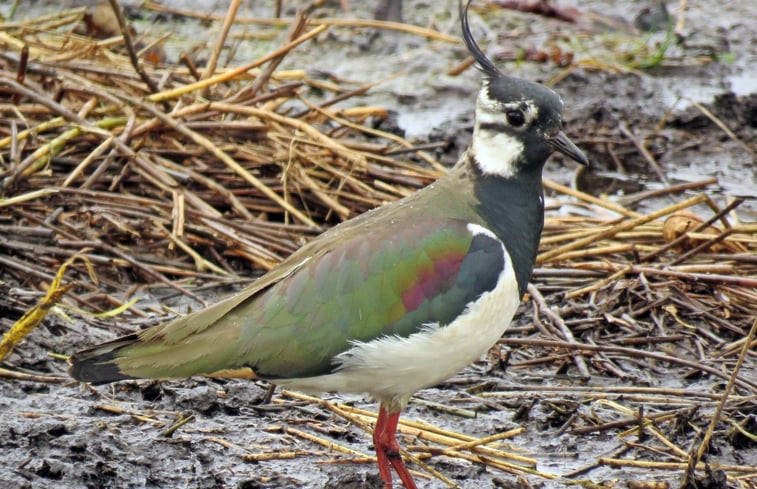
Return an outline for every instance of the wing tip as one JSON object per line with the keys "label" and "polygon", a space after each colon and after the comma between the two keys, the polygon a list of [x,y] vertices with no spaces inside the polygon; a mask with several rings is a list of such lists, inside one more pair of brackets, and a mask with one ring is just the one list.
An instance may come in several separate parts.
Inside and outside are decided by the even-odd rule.
{"label": "wing tip", "polygon": [[74,353],[69,359],[70,366],[67,372],[71,377],[82,382],[88,382],[96,385],[109,383],[117,381],[136,378],[122,372],[115,361],[117,358],[116,353],[121,349],[133,343],[139,339],[135,333],[107,343]]}

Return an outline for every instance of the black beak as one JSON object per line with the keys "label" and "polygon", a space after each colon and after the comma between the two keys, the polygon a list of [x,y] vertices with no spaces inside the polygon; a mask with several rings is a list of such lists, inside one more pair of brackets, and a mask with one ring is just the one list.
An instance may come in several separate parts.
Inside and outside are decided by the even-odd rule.
{"label": "black beak", "polygon": [[564,132],[560,131],[552,138],[548,140],[554,150],[558,151],[580,164],[587,166],[589,165],[589,161],[584,154],[567,136]]}

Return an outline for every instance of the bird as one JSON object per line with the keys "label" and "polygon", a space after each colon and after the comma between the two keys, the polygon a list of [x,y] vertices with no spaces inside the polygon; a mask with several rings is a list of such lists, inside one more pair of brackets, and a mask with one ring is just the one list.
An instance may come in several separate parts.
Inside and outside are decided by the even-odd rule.
{"label": "bird", "polygon": [[556,151],[584,166],[589,164],[585,155],[563,131],[563,101],[551,88],[501,72],[484,54],[471,33],[467,15],[472,0],[459,2],[462,37],[483,75],[474,110],[475,120],[471,141],[454,166],[435,182],[407,197],[369,211],[336,226],[309,242],[245,289],[202,310],[71,355],[69,374],[79,381],[101,384],[128,379],[184,378],[238,369],[250,369],[256,377],[284,387],[307,392],[367,393],[380,404],[372,438],[383,488],[391,489],[394,471],[406,489],[418,488],[401,457],[396,431],[401,412],[416,391],[443,382],[480,357],[502,336],[514,316],[526,290],[534,266],[544,219],[542,170],[548,158]]}

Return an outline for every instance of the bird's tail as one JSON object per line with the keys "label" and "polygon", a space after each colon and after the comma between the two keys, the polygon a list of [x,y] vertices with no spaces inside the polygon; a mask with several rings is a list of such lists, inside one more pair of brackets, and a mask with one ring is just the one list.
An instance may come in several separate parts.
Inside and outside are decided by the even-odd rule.
{"label": "bird's tail", "polygon": [[139,341],[137,334],[131,334],[89,349],[83,350],[72,355],[69,360],[70,364],[68,374],[76,380],[98,384],[102,384],[121,380],[137,378],[122,371],[116,361],[119,351],[132,345]]}
{"label": "bird's tail", "polygon": [[182,378],[196,375],[213,375],[220,371],[247,368],[244,356],[240,350],[243,346],[240,336],[241,323],[237,321],[220,321],[225,315],[255,292],[253,288],[251,291],[233,296],[204,309],[163,324],[76,353],[70,357],[69,374],[77,380],[99,384],[129,379]]}
{"label": "bird's tail", "polygon": [[102,384],[129,379],[151,379],[182,378],[198,375],[231,378],[257,378],[254,372],[242,362],[235,361],[239,353],[232,346],[239,343],[231,339],[225,342],[223,331],[214,335],[204,334],[193,336],[177,343],[170,342],[159,336],[151,335],[152,330],[145,330],[73,354],[70,358],[69,375],[78,380],[95,384]]}

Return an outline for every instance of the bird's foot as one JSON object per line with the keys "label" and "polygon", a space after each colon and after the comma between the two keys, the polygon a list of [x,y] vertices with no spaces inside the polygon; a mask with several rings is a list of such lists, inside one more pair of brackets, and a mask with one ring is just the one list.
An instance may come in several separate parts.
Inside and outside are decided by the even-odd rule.
{"label": "bird's foot", "polygon": [[392,476],[391,469],[393,468],[399,477],[406,489],[418,489],[409,471],[406,467],[401,457],[398,443],[396,439],[396,430],[400,414],[399,410],[393,414],[388,414],[385,408],[381,405],[373,436],[380,476],[384,483],[384,489],[392,489]]}

